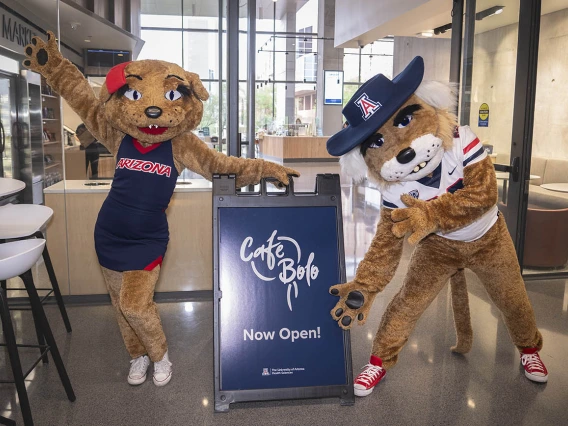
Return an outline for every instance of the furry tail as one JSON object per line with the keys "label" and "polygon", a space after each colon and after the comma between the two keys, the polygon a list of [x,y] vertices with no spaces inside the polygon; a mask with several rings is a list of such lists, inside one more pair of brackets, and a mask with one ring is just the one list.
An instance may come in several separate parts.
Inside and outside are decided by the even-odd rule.
{"label": "furry tail", "polygon": [[472,346],[473,334],[470,315],[468,293],[466,283],[464,270],[460,268],[450,279],[452,303],[457,342],[455,346],[450,349],[454,352],[464,354],[470,351]]}

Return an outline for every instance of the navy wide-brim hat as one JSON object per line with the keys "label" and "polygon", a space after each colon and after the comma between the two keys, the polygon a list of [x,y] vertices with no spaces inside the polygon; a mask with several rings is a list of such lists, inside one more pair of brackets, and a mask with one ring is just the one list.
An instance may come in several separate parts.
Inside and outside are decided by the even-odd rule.
{"label": "navy wide-brim hat", "polygon": [[382,74],[376,75],[362,85],[346,105],[342,111],[348,122],[348,126],[328,139],[327,144],[327,151],[334,156],[340,156],[348,152],[364,141],[381,127],[410,97],[416,90],[422,81],[424,72],[424,63],[422,57],[416,56],[406,68],[391,81]]}

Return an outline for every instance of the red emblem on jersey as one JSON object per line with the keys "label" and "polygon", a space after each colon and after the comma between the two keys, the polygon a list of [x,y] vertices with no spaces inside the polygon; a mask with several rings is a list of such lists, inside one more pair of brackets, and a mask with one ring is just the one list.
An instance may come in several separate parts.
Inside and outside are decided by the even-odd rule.
{"label": "red emblem on jersey", "polygon": [[382,105],[377,101],[371,100],[367,94],[363,93],[354,103],[362,110],[364,120],[368,120]]}

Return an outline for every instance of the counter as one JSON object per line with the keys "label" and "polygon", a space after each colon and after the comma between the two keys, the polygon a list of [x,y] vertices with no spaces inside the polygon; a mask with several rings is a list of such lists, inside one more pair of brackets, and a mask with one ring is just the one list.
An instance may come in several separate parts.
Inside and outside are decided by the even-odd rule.
{"label": "counter", "polygon": [[278,136],[266,135],[259,142],[259,147],[260,157],[283,162],[332,161],[338,161],[338,157],[335,157],[328,154],[326,148],[328,137],[290,136]]}
{"label": "counter", "polygon": [[[62,294],[67,295],[83,295],[108,294],[94,248],[94,227],[98,213],[106,197],[111,185],[111,180],[102,181],[66,180],[44,189],[45,204],[55,212],[47,227],[47,244]],[[212,183],[204,179],[186,180],[177,186],[166,213],[168,218],[170,234],[170,240],[158,283],[156,287],[156,292],[211,290],[213,286],[212,263]],[[85,186],[85,183],[101,183],[107,185]]]}

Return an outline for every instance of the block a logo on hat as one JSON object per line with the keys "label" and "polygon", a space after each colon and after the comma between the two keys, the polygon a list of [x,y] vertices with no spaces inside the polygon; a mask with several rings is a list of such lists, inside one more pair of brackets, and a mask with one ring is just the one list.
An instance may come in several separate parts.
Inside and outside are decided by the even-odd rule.
{"label": "block a logo on hat", "polygon": [[334,156],[342,156],[359,145],[388,121],[391,116],[411,97],[421,83],[424,73],[424,60],[417,55],[404,70],[391,80],[383,74],[378,74],[367,81],[361,86],[343,108],[342,112],[349,125],[330,137],[326,143],[327,152]]}
{"label": "block a logo on hat", "polygon": [[354,102],[361,110],[363,114],[363,118],[366,122],[376,111],[382,107],[381,102],[371,100],[367,94],[368,93],[364,93]]}

